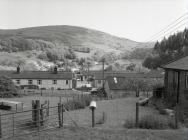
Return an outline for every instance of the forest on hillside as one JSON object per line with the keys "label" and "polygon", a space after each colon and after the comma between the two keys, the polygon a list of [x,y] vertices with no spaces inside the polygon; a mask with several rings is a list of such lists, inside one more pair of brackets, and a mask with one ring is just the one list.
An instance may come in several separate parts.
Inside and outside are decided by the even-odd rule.
{"label": "forest on hillside", "polygon": [[154,48],[151,54],[147,57],[145,59],[143,63],[143,67],[144,66],[150,69],[155,69],[163,65],[180,57],[187,56],[188,54],[188,29],[183,30],[185,31],[179,32],[177,33],[172,35],[167,38],[165,38],[160,42],[157,41],[155,44]]}

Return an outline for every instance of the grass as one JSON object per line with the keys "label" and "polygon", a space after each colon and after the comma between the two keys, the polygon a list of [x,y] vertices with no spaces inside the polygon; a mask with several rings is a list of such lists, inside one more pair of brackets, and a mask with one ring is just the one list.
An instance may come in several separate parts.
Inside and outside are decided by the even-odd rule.
{"label": "grass", "polygon": [[63,139],[70,140],[142,140],[187,140],[188,133],[188,129],[174,130],[155,130],[135,129],[125,129],[127,130],[121,129],[109,129],[89,128],[69,128],[64,127],[66,128],[53,130],[43,132],[38,135],[37,134],[24,136],[22,137],[15,138],[12,140],[26,140],[24,139],[31,140],[52,140],[50,139],[57,140]]}
{"label": "grass", "polygon": [[[35,136],[29,135],[22,138],[15,138],[15,140],[20,139],[25,139],[29,140],[34,139],[38,140],[49,139],[64,139],[71,140],[76,139],[80,140],[97,139],[102,140],[106,139],[111,140],[116,139],[121,140],[125,139],[136,140],[144,139],[159,140],[166,140],[164,139],[170,140],[177,139],[179,140],[187,138],[186,136],[187,132],[187,129],[182,131],[169,129],[167,130],[155,130],[155,131],[148,129],[125,129],[124,126],[125,121],[129,118],[134,118],[135,114],[135,104],[138,99],[131,97],[126,98],[118,99],[111,100],[97,101],[97,108],[95,111],[96,122],[97,124],[95,128],[91,130],[91,110],[87,107],[83,109],[74,110],[64,113],[64,125],[63,129],[58,129],[52,130],[45,132],[41,132],[39,136]],[[140,116],[142,119],[145,115],[153,115],[158,116],[160,112],[149,107],[140,107]],[[76,122],[79,128],[76,128],[73,124],[72,119]],[[161,120],[165,119],[165,115],[161,115]],[[149,117],[147,118],[145,117],[145,120],[143,120],[142,124],[145,124],[145,122]],[[55,104],[59,101],[58,97],[54,102]],[[74,126],[73,129],[68,128],[71,126]],[[56,97],[50,97],[51,100]],[[21,116],[20,119],[24,119]],[[153,122],[153,119],[149,120]],[[46,98],[45,96],[41,98]],[[10,116],[10,120],[11,118],[13,116]],[[155,123],[152,124],[155,125]],[[134,123],[129,123],[132,124]]]}
{"label": "grass", "polygon": [[89,106],[89,105],[92,100],[91,96],[90,95],[87,95],[83,96],[84,97],[74,99],[64,103],[65,108],[69,111],[72,110],[80,109],[84,109],[85,107]]}
{"label": "grass", "polygon": [[[101,128],[113,128],[115,129],[120,128],[124,128],[125,119],[126,120],[129,118],[135,118],[135,105],[138,99],[134,97],[126,97],[128,98],[115,99],[111,100],[107,100],[97,101],[97,107],[95,111],[95,113],[96,123],[102,124],[98,126]],[[69,114],[73,117],[71,118],[76,121],[79,127],[80,126],[85,126],[90,127],[91,125],[91,111],[87,106],[85,109],[70,111],[69,110]],[[140,117],[153,114],[157,116],[158,115],[160,115],[158,111],[153,109],[154,108],[146,107],[140,107]],[[65,116],[65,123],[68,122],[69,118],[68,116]],[[103,113],[105,114],[104,117],[105,122],[104,120],[103,122]],[[162,118],[166,118],[166,116],[162,116]]]}
{"label": "grass", "polygon": [[[139,120],[139,122],[138,127],[144,129],[175,129],[175,120],[171,118],[165,118],[162,116],[147,115],[142,117]],[[135,128],[135,120],[131,118],[130,118],[128,119],[127,119],[124,125],[125,128]]]}

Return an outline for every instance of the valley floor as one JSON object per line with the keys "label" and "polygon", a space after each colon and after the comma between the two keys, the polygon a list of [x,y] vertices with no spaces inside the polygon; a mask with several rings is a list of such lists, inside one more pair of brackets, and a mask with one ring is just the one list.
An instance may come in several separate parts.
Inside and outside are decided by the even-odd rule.
{"label": "valley floor", "polygon": [[156,130],[136,129],[120,129],[122,130],[114,129],[107,129],[93,128],[95,129],[89,128],[65,128],[61,129],[58,129],[50,131],[46,131],[42,133],[38,134],[30,135],[19,138],[14,138],[14,140],[26,140],[24,139],[31,140],[187,140],[188,138],[188,129],[184,128],[183,128],[176,130]]}

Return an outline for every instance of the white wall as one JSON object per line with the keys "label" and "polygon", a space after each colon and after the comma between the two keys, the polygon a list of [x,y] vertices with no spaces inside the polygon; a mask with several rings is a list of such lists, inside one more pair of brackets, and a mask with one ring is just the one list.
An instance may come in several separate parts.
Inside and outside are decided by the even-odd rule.
{"label": "white wall", "polygon": [[103,80],[101,80],[100,79],[101,83],[99,83],[99,80],[98,80],[94,80],[95,84],[95,87],[98,88],[103,86]]}
{"label": "white wall", "polygon": [[[61,89],[71,89],[72,87],[72,80],[68,80],[68,84],[66,84],[66,80],[57,80],[57,84],[53,84],[53,80],[41,80],[42,82],[42,84],[40,85],[37,84],[37,80],[35,79],[31,79],[33,80],[33,84],[31,85],[38,85],[40,89],[41,88],[44,88],[49,89],[53,88],[56,89],[60,88]],[[26,79],[19,79],[20,80],[20,84],[17,84],[16,81],[17,79],[13,79],[13,82],[17,85],[28,85],[28,80]]]}

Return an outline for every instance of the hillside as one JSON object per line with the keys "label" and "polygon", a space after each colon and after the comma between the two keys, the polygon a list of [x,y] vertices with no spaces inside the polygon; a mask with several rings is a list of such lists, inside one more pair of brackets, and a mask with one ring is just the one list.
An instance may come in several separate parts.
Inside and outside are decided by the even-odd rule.
{"label": "hillside", "polygon": [[[74,48],[84,47],[88,47],[92,50],[99,49],[106,51],[114,51],[129,50],[129,51],[134,48],[141,47],[146,47],[146,44],[133,41],[128,39],[116,37],[106,33],[90,29],[79,27],[63,25],[64,26],[48,26],[36,27],[26,28],[11,30],[0,30],[0,38],[1,42],[12,40],[20,41],[22,41],[22,46],[27,46],[32,45],[32,41],[37,41],[41,42],[45,44],[46,43],[48,47],[52,46],[55,42],[58,42],[63,44],[66,46]],[[15,45],[17,44],[12,44],[13,47],[19,47]],[[6,47],[6,42],[5,44],[1,43],[1,46],[5,45]],[[33,48],[34,48],[38,46],[33,46]]]}
{"label": "hillside", "polygon": [[100,31],[79,27],[73,26],[64,25],[60,26],[48,26],[34,27],[18,29],[4,30],[0,30],[0,52],[17,53],[15,54],[22,52],[25,58],[25,52],[32,51],[38,51],[36,57],[42,60],[48,61],[52,61],[69,59],[73,59],[77,58],[86,57],[94,59],[97,61],[104,55],[117,58],[122,55],[129,53],[136,48],[142,48],[149,47],[149,48],[153,47],[153,43],[149,44],[134,41],[124,38],[117,37]]}

